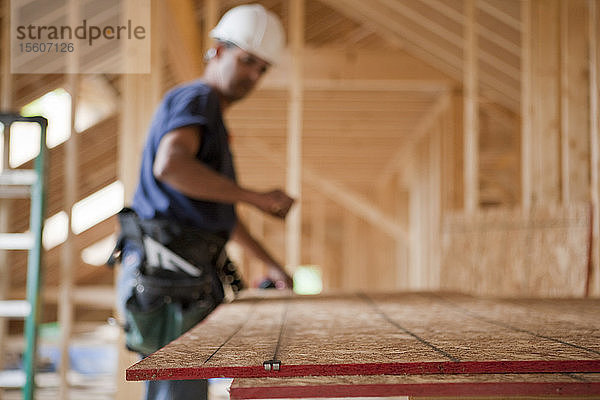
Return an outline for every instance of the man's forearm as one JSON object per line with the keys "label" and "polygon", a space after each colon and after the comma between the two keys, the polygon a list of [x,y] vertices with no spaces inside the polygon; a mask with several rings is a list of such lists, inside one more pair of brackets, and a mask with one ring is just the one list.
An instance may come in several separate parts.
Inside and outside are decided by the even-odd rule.
{"label": "man's forearm", "polygon": [[239,202],[244,202],[252,205],[263,211],[279,218],[284,218],[292,205],[294,200],[280,190],[261,193],[240,187],[235,181],[226,176],[219,173],[200,161],[195,157],[201,142],[201,134],[196,127],[184,127],[169,132],[162,138],[157,151],[153,166],[153,175],[160,181],[189,197],[201,200],[233,204]]}
{"label": "man's forearm", "polygon": [[202,163],[188,157],[183,156],[181,157],[176,157],[171,161],[168,169],[159,174],[155,174],[160,181],[170,186],[189,197],[209,201],[224,203],[229,203],[244,202],[252,204],[254,200],[255,193],[241,187],[235,182],[227,177],[220,174]]}

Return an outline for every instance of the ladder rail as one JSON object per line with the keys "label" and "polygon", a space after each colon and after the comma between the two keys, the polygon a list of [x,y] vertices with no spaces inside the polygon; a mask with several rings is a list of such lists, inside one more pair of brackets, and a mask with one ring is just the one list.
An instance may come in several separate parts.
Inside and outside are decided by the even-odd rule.
{"label": "ladder rail", "polygon": [[[40,136],[40,150],[34,162],[35,179],[31,179],[31,203],[29,235],[31,236],[32,242],[28,252],[26,300],[30,307],[30,311],[25,318],[25,347],[23,359],[23,368],[25,376],[25,383],[23,387],[23,400],[33,400],[35,388],[35,365],[40,319],[40,306],[41,270],[43,249],[42,244],[42,230],[45,216],[46,200],[46,176],[47,150],[46,143],[47,119],[41,116],[31,117],[26,117],[15,114],[0,113],[0,121],[5,125],[5,134],[10,131],[10,125],[15,122],[27,122],[39,124],[41,129]],[[28,172],[30,179],[32,174]]]}
{"label": "ladder rail", "polygon": [[42,251],[42,231],[45,214],[46,192],[46,180],[45,176],[46,164],[46,139],[47,119],[31,120],[39,123],[41,128],[40,141],[40,151],[34,162],[37,180],[32,187],[30,222],[30,230],[34,237],[34,246],[29,250],[27,280],[27,300],[31,306],[31,311],[25,321],[25,337],[26,347],[24,355],[24,366],[26,378],[23,394],[24,400],[33,399],[35,384],[35,364],[40,318],[40,298]]}

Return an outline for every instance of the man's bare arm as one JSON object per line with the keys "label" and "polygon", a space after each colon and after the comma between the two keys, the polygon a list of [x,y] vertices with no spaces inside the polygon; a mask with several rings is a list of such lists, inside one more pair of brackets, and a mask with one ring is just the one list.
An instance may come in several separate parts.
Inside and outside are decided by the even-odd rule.
{"label": "man's bare arm", "polygon": [[258,192],[243,188],[229,178],[215,171],[195,158],[197,152],[200,146],[201,136],[200,128],[195,126],[179,128],[168,133],[162,138],[157,151],[153,167],[153,172],[156,178],[190,197],[203,200],[233,204],[241,201],[252,205],[265,212],[280,218],[285,218],[294,201],[282,191]]}

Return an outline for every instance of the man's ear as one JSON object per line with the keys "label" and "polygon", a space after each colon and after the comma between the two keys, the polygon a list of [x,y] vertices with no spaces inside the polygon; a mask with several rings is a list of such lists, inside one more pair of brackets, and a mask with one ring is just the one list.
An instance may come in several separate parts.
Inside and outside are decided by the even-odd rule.
{"label": "man's ear", "polygon": [[204,61],[207,62],[214,58],[215,57],[217,52],[215,48],[214,47],[209,49],[208,49],[204,57]]}
{"label": "man's ear", "polygon": [[204,62],[208,62],[213,59],[218,58],[221,56],[226,49],[227,46],[222,43],[217,42],[214,46],[207,50],[207,51],[204,56]]}
{"label": "man's ear", "polygon": [[221,43],[217,43],[214,47],[215,52],[213,57],[219,58],[227,49],[227,47],[225,44]]}

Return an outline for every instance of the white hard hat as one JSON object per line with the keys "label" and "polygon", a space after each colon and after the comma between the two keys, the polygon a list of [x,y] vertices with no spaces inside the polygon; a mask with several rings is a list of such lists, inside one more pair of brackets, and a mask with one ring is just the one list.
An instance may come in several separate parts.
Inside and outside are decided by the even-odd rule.
{"label": "white hard hat", "polygon": [[277,16],[258,4],[252,4],[250,5],[242,5],[231,9],[225,13],[215,28],[211,30],[210,37],[220,41],[230,42],[244,50],[255,55],[272,64],[277,63],[281,52],[284,46],[285,37],[283,28]]}

